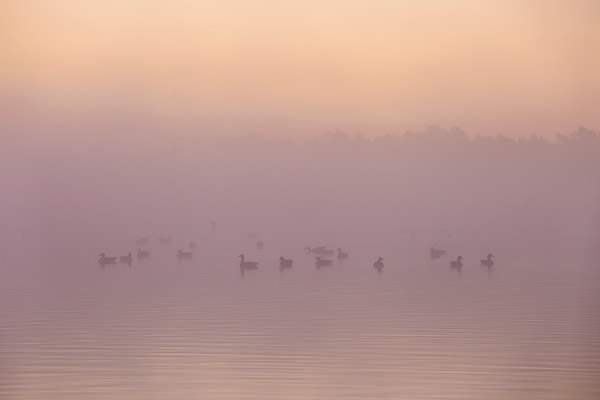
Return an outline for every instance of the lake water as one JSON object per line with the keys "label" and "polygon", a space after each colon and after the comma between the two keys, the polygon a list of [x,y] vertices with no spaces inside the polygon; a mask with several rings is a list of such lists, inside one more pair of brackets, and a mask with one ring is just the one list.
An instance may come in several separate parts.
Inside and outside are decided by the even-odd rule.
{"label": "lake water", "polygon": [[[346,263],[317,270],[300,245],[298,251],[286,253],[297,261],[293,269],[279,272],[277,262],[280,251],[247,252],[247,259],[260,261],[260,269],[241,276],[236,252],[199,249],[193,261],[177,263],[173,249],[153,247],[151,260],[99,268],[95,252],[39,258],[5,257],[0,274],[0,399],[430,399],[600,399],[600,265],[587,260],[550,262],[533,258],[509,258],[498,255],[493,269],[478,266],[479,256],[468,257],[461,272],[449,268],[447,259],[432,263],[424,256],[403,257],[400,250],[381,254],[352,254]],[[381,275],[371,267],[378,255],[384,256],[386,265]]]}

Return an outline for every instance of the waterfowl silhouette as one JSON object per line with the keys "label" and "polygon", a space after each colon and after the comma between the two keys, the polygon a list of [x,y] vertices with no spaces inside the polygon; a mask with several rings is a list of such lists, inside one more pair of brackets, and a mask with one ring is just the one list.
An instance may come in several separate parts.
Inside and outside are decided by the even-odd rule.
{"label": "waterfowl silhouette", "polygon": [[326,246],[320,246],[312,248],[308,246],[306,246],[305,249],[305,253],[309,253],[320,254],[325,251],[327,251]]}
{"label": "waterfowl silhouette", "polygon": [[492,267],[494,264],[493,260],[492,262],[492,257],[494,257],[494,255],[490,253],[489,255],[488,253],[487,259],[484,259],[480,260],[482,266]]}
{"label": "waterfowl silhouette", "polygon": [[107,264],[115,264],[116,262],[116,257],[107,257],[104,252],[103,252],[98,255],[100,256],[99,263],[103,266]]}
{"label": "waterfowl silhouette", "polygon": [[342,252],[341,248],[337,248],[337,253],[338,251],[337,257],[338,261],[342,261],[348,259],[349,255],[348,253]]}
{"label": "waterfowl silhouette", "polygon": [[446,254],[446,250],[438,249],[437,249],[432,246],[431,248],[430,246],[430,257],[432,260],[440,258],[441,256]]}
{"label": "waterfowl silhouette", "polygon": [[257,242],[256,246],[257,250],[262,251],[264,248],[264,244],[262,240],[261,240]]}
{"label": "waterfowl silhouette", "polygon": [[244,270],[253,269],[257,269],[258,262],[253,262],[245,261],[245,257],[244,254],[239,254],[241,255],[237,256],[241,258],[240,263],[239,265],[240,269]]}
{"label": "waterfowl silhouette", "polygon": [[310,253],[312,252],[313,253],[317,254],[326,249],[326,246],[320,246],[312,248],[308,246],[305,247],[305,252]]}
{"label": "waterfowl silhouette", "polygon": [[195,249],[197,247],[197,243],[193,241],[190,241],[189,245],[190,249]]}
{"label": "waterfowl silhouette", "polygon": [[119,258],[121,263],[126,263],[131,264],[132,260],[132,256],[130,251],[127,256],[122,256]]}
{"label": "waterfowl silhouette", "polygon": [[461,261],[463,258],[462,256],[458,256],[456,261],[450,261],[450,267],[455,268],[460,268],[463,266]]}
{"label": "waterfowl silhouette", "polygon": [[217,227],[217,225],[215,221],[213,220],[210,221],[211,227],[211,231],[216,231]]}
{"label": "waterfowl silhouette", "polygon": [[316,260],[315,263],[318,268],[325,266],[332,266],[333,264],[333,260],[323,259],[322,260],[320,256],[318,256],[314,259]]}
{"label": "waterfowl silhouette", "polygon": [[310,249],[310,252],[317,254],[321,256],[330,256],[334,254],[334,250],[333,249],[329,249],[328,250],[326,246],[320,246],[313,248],[311,248],[307,246],[305,249],[305,253],[307,249]]}
{"label": "waterfowl silhouette", "polygon": [[377,261],[373,264],[373,267],[377,269],[379,271],[384,268],[384,263],[381,261],[385,260],[381,257],[378,257]]}
{"label": "waterfowl silhouette", "polygon": [[179,260],[188,259],[192,259],[193,257],[193,253],[191,252],[185,252],[181,250],[178,250],[177,255],[177,259]]}
{"label": "waterfowl silhouette", "polygon": [[293,260],[291,259],[285,259],[282,255],[279,259],[280,267],[282,269],[290,268],[293,267]]}
{"label": "waterfowl silhouette", "polygon": [[140,249],[138,249],[137,255],[138,259],[147,258],[149,258],[150,254],[150,252],[146,250],[145,251]]}

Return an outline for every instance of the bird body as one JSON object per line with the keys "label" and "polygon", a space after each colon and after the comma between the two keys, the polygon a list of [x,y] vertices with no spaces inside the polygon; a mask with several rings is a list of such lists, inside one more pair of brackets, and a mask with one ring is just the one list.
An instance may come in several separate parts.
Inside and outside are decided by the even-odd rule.
{"label": "bird body", "polygon": [[257,242],[256,246],[257,250],[261,251],[262,250],[264,249],[264,244],[262,240],[261,240]]}
{"label": "bird body", "polygon": [[192,259],[193,257],[193,253],[191,252],[185,252],[181,250],[178,250],[177,255],[177,259],[179,260],[188,259]]}
{"label": "bird body", "polygon": [[329,249],[328,250],[326,246],[320,246],[312,248],[306,245],[305,249],[305,253],[311,253],[316,254],[321,256],[332,255],[333,255],[334,251],[333,249]]}
{"label": "bird body", "polygon": [[130,251],[127,256],[121,256],[120,258],[120,262],[123,263],[127,263],[131,264],[132,260],[132,256]]}
{"label": "bird body", "polygon": [[245,256],[242,254],[241,254],[237,257],[240,257],[240,263],[239,265],[240,269],[244,270],[251,269],[257,269],[258,262],[253,262],[245,261]]}
{"label": "bird body", "polygon": [[327,247],[325,246],[318,246],[320,247],[313,248],[312,251],[315,254],[317,254],[321,256],[330,256],[334,254],[334,250],[332,249],[327,249]]}
{"label": "bird body", "polygon": [[450,261],[450,267],[455,268],[460,268],[463,266],[461,261],[463,258],[462,256],[458,256],[456,261]]}
{"label": "bird body", "polygon": [[311,253],[318,254],[327,248],[325,247],[327,246],[320,246],[312,248],[309,246],[305,246],[304,250],[307,254]]}
{"label": "bird body", "polygon": [[137,255],[138,259],[145,258],[149,258],[150,254],[151,253],[147,250],[144,250],[138,249]]}
{"label": "bird body", "polygon": [[430,247],[430,257],[432,260],[440,258],[441,256],[446,254],[446,250],[439,249],[433,248],[435,247]]}
{"label": "bird body", "polygon": [[282,269],[290,268],[293,267],[293,260],[291,259],[285,259],[282,255],[279,259],[280,267]]}
{"label": "bird body", "polygon": [[314,259],[316,260],[315,262],[316,266],[320,268],[320,267],[325,266],[329,266],[333,265],[333,260],[323,259],[322,260],[320,256],[318,256]]}
{"label": "bird body", "polygon": [[384,264],[382,261],[385,260],[381,257],[378,257],[377,261],[373,264],[373,267],[380,271],[381,271],[382,268],[383,270]]}
{"label": "bird body", "polygon": [[193,241],[190,241],[189,246],[190,249],[195,249],[197,247],[197,243]]}
{"label": "bird body", "polygon": [[349,258],[349,254],[345,252],[342,252],[341,248],[337,248],[338,253],[337,255],[338,261],[342,261],[347,259]]}
{"label": "bird body", "polygon": [[494,257],[494,255],[490,253],[489,255],[488,253],[487,259],[484,259],[480,260],[481,264],[481,266],[492,267],[494,264],[493,260],[492,262],[492,257]]}
{"label": "bird body", "polygon": [[116,262],[116,257],[107,257],[104,252],[103,252],[98,255],[100,256],[99,263],[103,266],[107,264],[115,264]]}

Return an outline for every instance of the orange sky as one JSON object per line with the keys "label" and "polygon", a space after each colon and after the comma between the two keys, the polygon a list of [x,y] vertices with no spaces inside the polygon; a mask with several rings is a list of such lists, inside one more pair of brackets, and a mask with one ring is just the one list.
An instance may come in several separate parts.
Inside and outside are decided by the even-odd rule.
{"label": "orange sky", "polygon": [[520,135],[534,133],[553,137],[556,132],[568,133],[580,125],[600,129],[600,3],[593,1],[549,1],[473,0],[453,1],[329,0],[315,1],[169,0],[4,0],[0,2],[0,85],[3,113],[10,116],[7,107],[17,98],[37,112],[42,109],[55,118],[93,115],[98,109],[151,116],[180,124],[204,124],[216,133],[317,134],[338,128],[371,136],[425,127],[430,124],[459,125],[470,133]]}

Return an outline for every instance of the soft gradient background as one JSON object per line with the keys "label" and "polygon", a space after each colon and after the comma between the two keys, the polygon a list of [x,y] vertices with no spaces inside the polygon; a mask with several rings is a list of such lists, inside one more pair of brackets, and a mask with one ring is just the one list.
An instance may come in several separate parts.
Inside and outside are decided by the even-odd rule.
{"label": "soft gradient background", "polygon": [[556,132],[567,133],[581,125],[593,128],[600,126],[600,3],[593,1],[533,1],[490,0],[437,1],[333,0],[319,1],[223,0],[188,1],[124,0],[1,0],[0,5],[0,118],[3,134],[34,132],[33,119],[47,132],[50,126],[59,126],[51,136],[80,135],[83,130],[65,126],[66,121],[90,123],[109,120],[167,125],[173,133],[214,134],[319,135],[337,128],[369,137],[424,128],[428,125],[460,126],[470,133],[489,134],[555,136]]}
{"label": "soft gradient background", "polygon": [[[600,111],[600,3],[589,1],[304,1],[0,0],[0,399],[39,400],[189,400],[353,400],[391,399],[530,400],[600,400]],[[343,249],[350,258],[319,270],[306,245]],[[99,264],[99,252],[112,256],[134,255],[133,263]],[[137,238],[148,236],[149,259],[137,259]],[[240,272],[239,253],[260,264],[256,271]],[[279,256],[294,259],[294,268],[279,271]],[[446,249],[448,255],[432,261],[430,246]],[[178,261],[177,250],[193,249],[193,259]],[[489,252],[496,256],[493,268],[479,265]],[[450,268],[449,261],[464,256],[463,269]],[[371,267],[379,255],[386,261],[382,272]],[[163,236],[172,236],[172,245],[160,244]]]}

